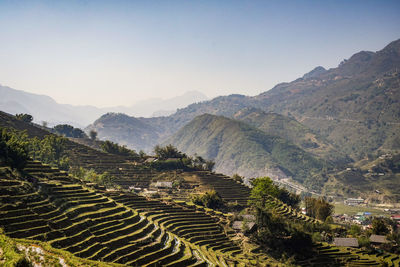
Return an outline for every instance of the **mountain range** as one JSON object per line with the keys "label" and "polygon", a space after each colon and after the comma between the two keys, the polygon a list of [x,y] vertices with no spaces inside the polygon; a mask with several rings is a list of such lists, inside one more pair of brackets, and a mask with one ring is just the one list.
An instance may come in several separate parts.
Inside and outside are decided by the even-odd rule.
{"label": "mountain range", "polygon": [[[129,113],[129,109],[117,110],[104,114],[87,127],[85,131],[96,130],[100,139],[108,139],[138,150],[150,152],[155,145],[171,143],[186,153],[199,155],[216,161],[216,170],[229,174],[236,173],[247,176],[262,176],[267,175],[283,178],[291,177],[311,188],[322,187],[330,178],[326,173],[334,169],[343,170],[346,164],[387,153],[395,154],[400,152],[400,40],[396,40],[377,52],[362,51],[341,62],[336,68],[326,69],[320,66],[292,82],[278,84],[272,89],[255,96],[235,95],[222,96],[206,101],[197,102],[178,109],[172,115],[146,118],[130,116],[121,112]],[[168,110],[170,106],[166,105],[163,109]]]}
{"label": "mountain range", "polygon": [[[302,77],[292,82],[279,84],[270,90],[253,97],[238,95],[221,96],[208,101],[192,104],[167,117],[145,118],[137,118],[142,122],[157,129],[161,139],[171,135],[197,116],[206,113],[234,118],[238,111],[247,108],[255,108],[265,112],[272,112],[296,119],[300,123],[336,146],[343,152],[353,158],[358,159],[363,157],[365,153],[370,153],[379,149],[385,150],[400,149],[398,132],[400,119],[400,94],[399,87],[400,53],[400,39],[391,43],[379,52],[361,52],[340,63],[338,67],[327,70],[321,67],[316,68]],[[89,127],[94,128],[110,115],[106,113]],[[100,137],[107,130],[99,129]],[[134,148],[139,144],[126,142]],[[154,144],[159,143],[159,139],[154,140]],[[114,135],[108,132],[108,136]]]}
{"label": "mountain range", "polygon": [[191,103],[203,101],[207,99],[205,95],[196,91],[190,91],[178,96],[169,99],[153,98],[128,106],[121,106],[101,108],[87,105],[83,106],[60,104],[50,97],[43,95],[35,94],[0,85],[0,110],[4,111],[11,114],[24,113],[32,114],[36,123],[40,123],[45,120],[51,126],[59,124],[70,124],[76,127],[84,128],[102,115],[108,112],[122,112],[134,116],[150,117],[154,114],[164,116],[174,113],[179,108],[184,107]]}
{"label": "mountain range", "polygon": [[176,144],[179,149],[190,154],[198,154],[206,158],[214,159],[216,163],[215,167],[216,171],[231,175],[237,173],[249,177],[269,176],[276,179],[290,177],[302,183],[308,179],[312,179],[313,174],[317,173],[322,169],[325,162],[302,149],[286,139],[275,135],[271,135],[250,125],[243,122],[216,115],[204,114],[197,117],[182,128],[170,138],[166,140],[166,143]]}

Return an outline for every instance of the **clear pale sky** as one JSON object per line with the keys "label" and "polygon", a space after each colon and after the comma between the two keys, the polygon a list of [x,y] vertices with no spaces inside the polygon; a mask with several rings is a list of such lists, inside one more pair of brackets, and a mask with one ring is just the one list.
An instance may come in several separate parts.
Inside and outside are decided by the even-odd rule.
{"label": "clear pale sky", "polygon": [[79,104],[88,104],[100,106],[128,105],[141,100],[154,97],[168,98],[193,90],[198,90],[210,97],[235,93],[254,95],[270,89],[277,83],[294,80],[319,65],[328,68],[335,67],[344,59],[361,50],[377,51],[392,41],[400,38],[400,1],[368,0],[352,1],[173,1],[0,1],[0,84],[27,91],[51,96],[60,103]]}

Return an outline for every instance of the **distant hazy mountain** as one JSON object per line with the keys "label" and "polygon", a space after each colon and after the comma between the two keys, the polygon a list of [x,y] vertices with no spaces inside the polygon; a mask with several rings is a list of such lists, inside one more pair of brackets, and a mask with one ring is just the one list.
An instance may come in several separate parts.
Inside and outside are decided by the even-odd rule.
{"label": "distant hazy mountain", "polygon": [[241,122],[221,116],[217,116],[208,114],[204,114],[195,118],[193,121],[186,125],[170,138],[165,141],[165,143],[170,143],[177,146],[181,150],[189,154],[197,154],[206,158],[215,160],[216,164],[216,171],[228,174],[238,173],[247,177],[272,176],[283,178],[289,176],[301,182],[311,178],[313,174],[321,171],[323,162],[287,140],[278,136],[268,134],[256,128]]}
{"label": "distant hazy mountain", "polygon": [[140,117],[168,116],[176,112],[177,109],[185,107],[191,104],[203,101],[209,99],[205,95],[200,92],[196,91],[189,91],[182,95],[167,99],[156,98],[152,98],[138,102],[130,106],[119,106],[106,108],[102,109],[108,111],[106,112],[123,113],[131,116]]}
{"label": "distant hazy mountain", "polygon": [[132,115],[139,116],[151,116],[154,112],[158,115],[167,116],[175,112],[178,108],[207,99],[205,95],[199,92],[194,91],[188,92],[183,95],[164,100],[155,98],[143,101],[130,107],[118,106],[120,107],[99,108],[92,106],[77,106],[57,103],[55,100],[48,96],[35,94],[0,85],[0,110],[13,114],[20,113],[28,113],[33,115],[35,122],[39,123],[45,121],[52,125],[63,123],[67,123],[79,127],[83,127],[91,123],[102,115],[108,112],[121,112]]}
{"label": "distant hazy mountain", "polygon": [[143,118],[139,118],[131,117],[125,114],[119,113],[107,113],[102,116],[91,125],[86,128],[87,131],[94,130],[98,131],[98,138],[102,140],[110,140],[137,150],[145,150],[147,151],[160,141],[162,134],[162,128],[153,126],[145,122]]}
{"label": "distant hazy mountain", "polygon": [[30,113],[34,118],[35,122],[40,123],[44,121],[48,122],[51,125],[62,123],[68,123],[78,127],[84,126],[90,123],[104,112],[96,107],[88,106],[75,106],[62,104],[58,104],[55,100],[47,96],[30,93],[24,91],[12,89],[12,88],[0,85],[0,110],[13,114],[20,113]]}

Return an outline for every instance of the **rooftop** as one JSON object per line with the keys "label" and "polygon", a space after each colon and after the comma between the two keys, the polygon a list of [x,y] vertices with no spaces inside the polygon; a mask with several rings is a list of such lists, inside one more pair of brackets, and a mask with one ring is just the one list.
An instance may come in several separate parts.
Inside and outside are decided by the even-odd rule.
{"label": "rooftop", "polygon": [[356,238],[335,238],[333,242],[333,243],[335,246],[346,247],[357,247],[359,246],[358,241]]}

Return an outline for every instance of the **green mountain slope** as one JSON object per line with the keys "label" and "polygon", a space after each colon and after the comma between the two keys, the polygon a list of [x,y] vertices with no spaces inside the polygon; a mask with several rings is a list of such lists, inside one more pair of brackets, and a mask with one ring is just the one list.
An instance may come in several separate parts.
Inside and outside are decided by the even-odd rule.
{"label": "green mountain slope", "polygon": [[241,122],[224,117],[207,114],[195,118],[193,121],[186,125],[170,138],[166,141],[175,145],[181,150],[190,154],[196,153],[199,155],[216,161],[216,171],[228,174],[238,173],[249,177],[253,177],[267,175],[278,177],[291,176],[297,181],[302,182],[312,179],[313,175],[320,172],[323,168],[324,163],[290,142],[280,137],[267,134],[260,130]]}
{"label": "green mountain slope", "polygon": [[282,114],[290,114],[302,123],[323,135],[330,141],[337,145],[341,150],[355,159],[360,159],[367,153],[373,152],[379,149],[390,151],[400,151],[400,82],[400,40],[391,43],[382,50],[375,53],[363,51],[353,55],[350,59],[343,62],[336,68],[321,72],[308,78],[301,78],[290,83],[280,84],[270,90],[255,97],[258,107],[265,110]]}
{"label": "green mountain slope", "polygon": [[325,139],[312,131],[307,127],[297,121],[293,118],[270,112],[269,113],[253,108],[246,108],[239,111],[233,115],[234,119],[242,121],[270,135],[279,136],[293,143],[308,152],[318,157],[337,163],[342,163],[347,162],[351,159],[346,158],[345,154],[338,151],[339,150]]}
{"label": "green mountain slope", "polygon": [[[348,157],[356,161],[371,155],[375,156],[386,153],[400,153],[400,40],[396,40],[378,52],[359,52],[341,63],[338,67],[326,70],[320,66],[293,82],[279,84],[272,89],[254,97],[239,95],[221,96],[208,101],[190,105],[167,117],[147,118],[137,118],[135,122],[139,121],[143,123],[114,125],[105,136],[111,140],[126,144],[135,149],[143,148],[150,151],[154,145],[164,141],[197,116],[207,113],[242,120],[267,133],[285,138],[305,150],[326,160],[337,162],[347,161]],[[290,118],[262,114],[242,113],[246,109],[252,110],[254,108],[261,110],[268,114],[273,113],[284,115]],[[236,166],[236,162],[225,161],[219,162],[220,158],[216,158],[217,165]],[[94,125],[101,138],[103,130],[107,125]],[[232,168],[225,168],[230,174]]]}
{"label": "green mountain slope", "polygon": [[[120,133],[115,129],[113,135],[95,124],[91,127],[96,128],[101,136],[107,136],[112,140],[127,144],[136,149],[143,147],[149,150],[156,144],[174,133],[197,116],[206,113],[232,117],[240,110],[251,107],[293,117],[319,135],[324,137],[328,143],[332,143],[342,152],[356,160],[362,158],[366,154],[379,150],[396,152],[400,151],[400,82],[400,39],[393,42],[380,51],[376,52],[359,52],[343,62],[336,68],[326,70],[321,67],[316,68],[302,77],[292,82],[279,84],[272,89],[254,97],[238,95],[221,96],[208,101],[190,105],[167,117],[147,118],[136,118],[145,124],[140,131],[140,125],[125,128],[119,125],[115,125]],[[140,141],[157,132],[159,138],[148,142]],[[128,138],[131,130],[140,135],[136,141]]]}
{"label": "green mountain slope", "polygon": [[368,202],[385,203],[396,203],[400,201],[400,154],[390,155],[392,154],[386,154],[374,159],[364,159],[353,164],[353,166],[329,175],[329,179],[322,190],[326,194],[341,197],[361,197],[368,200]]}

